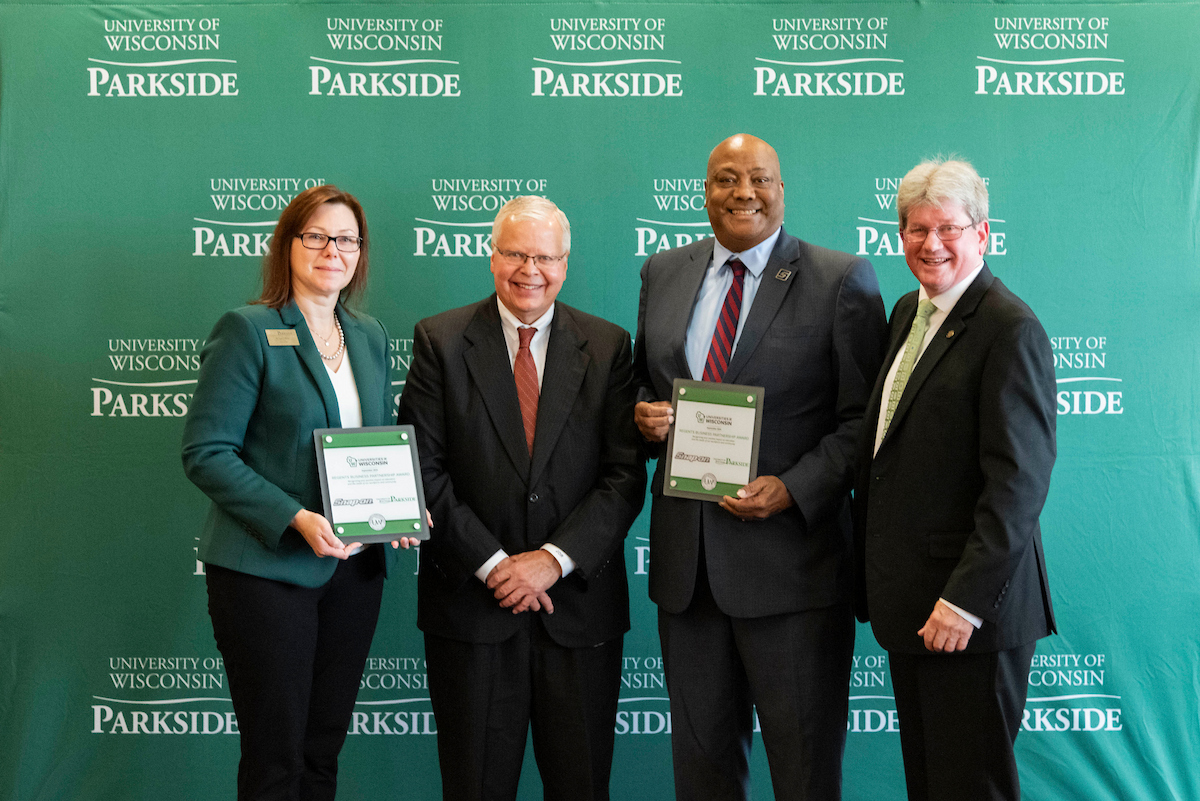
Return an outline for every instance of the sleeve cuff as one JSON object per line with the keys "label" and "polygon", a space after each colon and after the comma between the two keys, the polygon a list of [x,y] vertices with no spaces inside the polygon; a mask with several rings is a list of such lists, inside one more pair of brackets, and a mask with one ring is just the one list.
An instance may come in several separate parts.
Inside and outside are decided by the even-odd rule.
{"label": "sleeve cuff", "polygon": [[561,548],[551,543],[545,543],[540,547],[552,555],[560,565],[562,577],[566,577],[575,569],[576,565],[573,559],[566,554]]}
{"label": "sleeve cuff", "polygon": [[482,582],[486,582],[488,576],[495,567],[508,556],[504,550],[500,549],[493,554],[482,566],[475,571],[475,576]]}
{"label": "sleeve cuff", "polygon": [[950,603],[943,598],[939,598],[939,601],[964,619],[971,623],[975,629],[979,629],[983,623],[982,618],[972,614],[955,605]]}

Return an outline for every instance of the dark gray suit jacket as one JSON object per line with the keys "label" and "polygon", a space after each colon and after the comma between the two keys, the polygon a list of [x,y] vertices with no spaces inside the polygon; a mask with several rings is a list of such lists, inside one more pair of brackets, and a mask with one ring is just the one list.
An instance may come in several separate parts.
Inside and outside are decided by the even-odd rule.
{"label": "dark gray suit jacket", "polygon": [[[780,477],[797,505],[761,522],[742,522],[711,502],[662,496],[663,459],[652,482],[650,596],[665,612],[681,613],[691,601],[696,576],[702,517],[707,571],[714,599],[723,612],[734,617],[756,617],[828,606],[851,599],[851,539],[849,497],[857,438],[869,392],[881,363],[887,324],[875,274],[868,261],[806,243],[781,231],[727,371],[725,382],[765,387],[758,474]],[[670,400],[673,379],[691,377],[685,354],[687,323],[713,251],[713,239],[652,256],[643,266],[635,365],[640,401]]]}
{"label": "dark gray suit jacket", "polygon": [[644,500],[645,469],[634,422],[630,337],[622,328],[559,302],[555,305],[539,403],[533,454],[529,454],[495,295],[483,301],[422,320],[415,328],[413,357],[401,401],[399,421],[415,425],[427,501],[435,524],[429,541],[421,545],[418,585],[418,626],[427,633],[468,642],[501,642],[515,633],[522,620],[500,605],[473,573],[501,547],[510,555],[555,543],[575,561],[576,569],[549,589],[555,613],[541,616],[547,631],[561,646],[584,647],[607,641],[629,629],[628,598],[623,541]]}
{"label": "dark gray suit jacket", "polygon": [[859,569],[856,611],[861,621],[869,619],[878,642],[889,651],[928,654],[918,634],[940,597],[985,620],[969,641],[967,653],[1004,650],[1028,643],[1055,631],[1039,523],[1055,459],[1056,389],[1052,351],[1046,334],[1033,312],[985,267],[952,310],[915,366],[877,455],[871,457],[886,371],[906,339],[916,313],[917,291],[900,298],[892,314],[889,350],[867,410],[860,447],[860,468],[855,487],[855,530]]}

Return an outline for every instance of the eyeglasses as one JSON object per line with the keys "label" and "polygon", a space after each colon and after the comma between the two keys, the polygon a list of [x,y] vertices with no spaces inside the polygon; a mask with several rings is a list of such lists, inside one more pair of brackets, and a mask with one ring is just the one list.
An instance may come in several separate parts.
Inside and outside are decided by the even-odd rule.
{"label": "eyeglasses", "polygon": [[497,249],[494,252],[500,256],[507,263],[518,266],[522,265],[528,260],[532,260],[537,267],[542,268],[548,268],[558,263],[564,258],[565,254],[557,256],[546,255],[542,254],[532,255],[517,251],[512,251]]}
{"label": "eyeglasses", "polygon": [[932,229],[918,227],[906,229],[900,233],[904,241],[913,244],[923,243],[931,231],[936,232],[938,239],[944,242],[957,240],[961,237],[964,230],[975,227],[979,223],[973,223],[967,226],[951,225],[942,225]]}
{"label": "eyeglasses", "polygon": [[300,239],[304,247],[314,250],[321,250],[325,249],[329,241],[333,240],[338,251],[345,252],[358,252],[363,241],[361,237],[342,236],[332,237],[319,233],[311,232],[299,234],[296,238]]}

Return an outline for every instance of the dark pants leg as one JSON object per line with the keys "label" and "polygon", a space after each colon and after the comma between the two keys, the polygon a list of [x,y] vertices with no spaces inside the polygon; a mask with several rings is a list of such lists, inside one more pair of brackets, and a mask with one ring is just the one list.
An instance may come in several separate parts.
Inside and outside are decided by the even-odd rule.
{"label": "dark pants leg", "polygon": [[752,726],[752,707],[756,704],[776,799],[836,799],[840,797],[842,755],[845,742],[848,686],[854,639],[853,619],[848,605],[749,619],[727,617],[716,605],[702,570],[691,606],[680,615],[659,612],[659,627],[672,714],[672,749],[678,801],[743,801],[749,797],[748,763]]}
{"label": "dark pants leg", "polygon": [[556,644],[540,624],[535,627],[533,659],[532,735],[535,755],[543,782],[545,801],[608,801],[619,691],[623,636],[593,647],[565,648]]}
{"label": "dark pants leg", "polygon": [[330,581],[318,588],[305,588],[210,565],[206,567],[210,614],[218,647],[222,654],[240,734],[241,754],[238,772],[238,799],[333,799],[336,786],[337,757],[344,741],[379,612],[383,583],[382,558],[376,549],[371,549],[339,565]]}
{"label": "dark pants leg", "polygon": [[978,654],[916,655],[888,652],[898,714],[909,801],[1019,801],[1020,791],[1013,745],[1020,726],[1027,693],[1027,681],[1035,643],[1004,651]]}
{"label": "dark pants leg", "polygon": [[430,695],[438,730],[438,750],[445,801],[512,801],[516,796],[526,741],[532,722],[535,755],[548,801],[607,800],[620,676],[621,637],[593,648],[564,648],[552,640],[534,613],[523,613],[525,626],[502,643],[486,644],[461,642],[426,633],[425,638]]}

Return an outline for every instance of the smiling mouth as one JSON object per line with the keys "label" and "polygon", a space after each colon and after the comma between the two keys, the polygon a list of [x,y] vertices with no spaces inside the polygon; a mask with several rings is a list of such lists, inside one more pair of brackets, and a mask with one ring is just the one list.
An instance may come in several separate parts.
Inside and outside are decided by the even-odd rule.
{"label": "smiling mouth", "polygon": [[520,289],[528,291],[532,291],[537,290],[542,288],[542,285],[528,284],[517,282],[512,282],[514,286]]}
{"label": "smiling mouth", "polygon": [[737,216],[749,216],[754,215],[760,212],[760,209],[729,209],[727,213]]}

